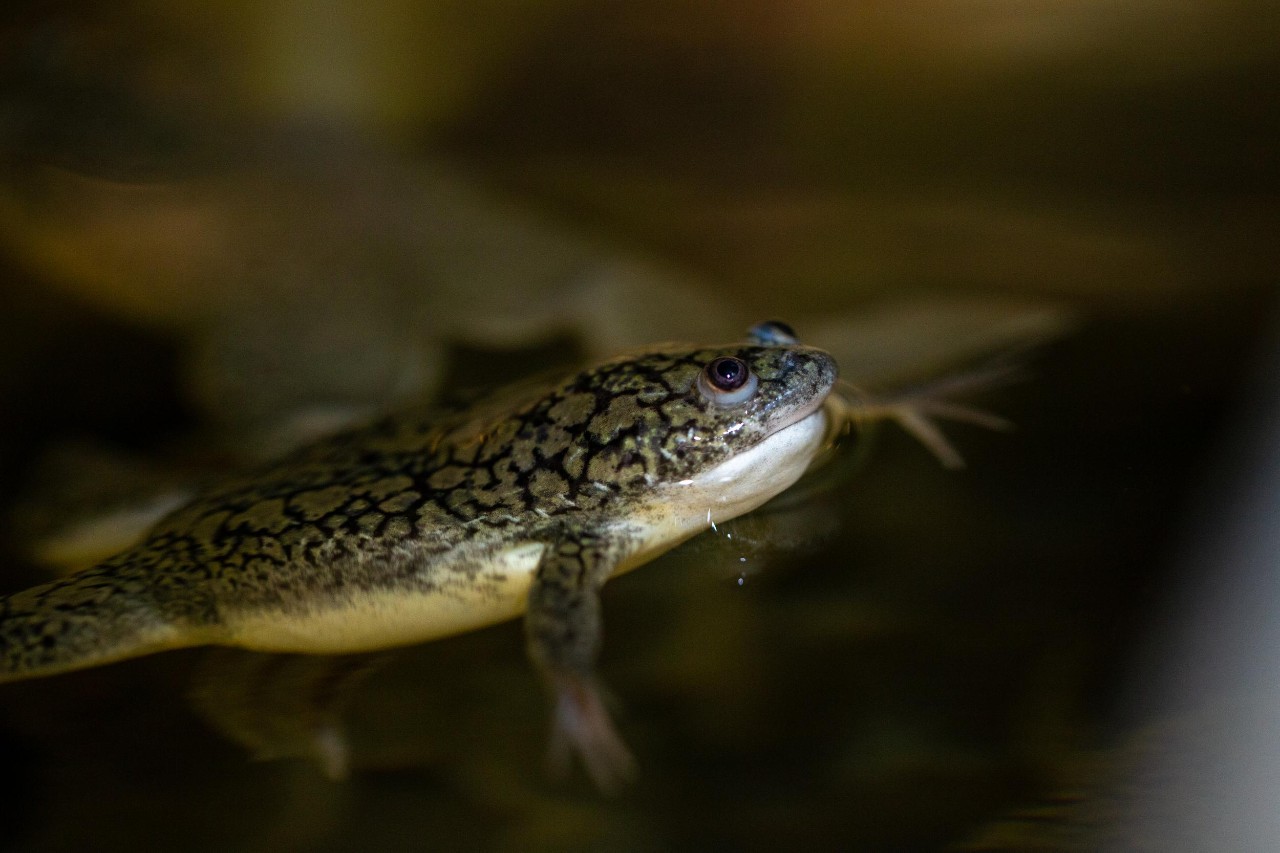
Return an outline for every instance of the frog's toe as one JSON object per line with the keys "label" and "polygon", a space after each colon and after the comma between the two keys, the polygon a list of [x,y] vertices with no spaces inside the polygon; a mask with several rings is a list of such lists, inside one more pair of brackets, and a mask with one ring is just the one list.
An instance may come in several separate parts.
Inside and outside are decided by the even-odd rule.
{"label": "frog's toe", "polygon": [[312,734],[312,743],[313,755],[323,773],[330,780],[335,782],[345,780],[350,772],[350,747],[342,726],[337,721],[329,721],[316,727]]}
{"label": "frog's toe", "polygon": [[919,442],[947,468],[958,469],[965,467],[963,458],[935,421],[942,420],[962,422],[997,431],[1012,430],[1012,423],[983,409],[948,399],[955,395],[994,389],[1018,380],[1020,373],[1012,367],[1002,364],[953,375],[912,389],[907,389],[882,397],[870,396],[846,382],[840,382],[840,392],[834,403],[837,414],[851,421],[891,420]]}
{"label": "frog's toe", "polygon": [[633,757],[616,730],[598,687],[579,677],[557,678],[557,695],[548,754],[548,766],[553,777],[562,778],[567,775],[573,755],[577,755],[594,784],[604,793],[615,793],[635,776],[635,763]]}

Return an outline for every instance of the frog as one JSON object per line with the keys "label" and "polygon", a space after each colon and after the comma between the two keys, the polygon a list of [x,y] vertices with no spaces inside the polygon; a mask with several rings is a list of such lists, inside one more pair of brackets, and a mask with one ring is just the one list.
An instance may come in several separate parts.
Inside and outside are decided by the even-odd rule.
{"label": "frog", "polygon": [[310,444],[254,471],[219,483],[159,521],[136,545],[81,572],[0,598],[0,682],[49,676],[173,649],[208,646],[305,655],[360,655],[421,643],[523,616],[526,651],[552,699],[552,753],[577,757],[594,783],[608,792],[630,778],[635,763],[610,717],[596,670],[602,635],[600,589],[608,579],[643,565],[691,537],[763,505],[798,481],[846,420],[834,402],[839,368],[830,353],[801,344],[786,323],[770,322],[755,326],[744,342],[715,346],[657,345],[598,363],[555,380],[523,383],[444,412],[413,408]]}

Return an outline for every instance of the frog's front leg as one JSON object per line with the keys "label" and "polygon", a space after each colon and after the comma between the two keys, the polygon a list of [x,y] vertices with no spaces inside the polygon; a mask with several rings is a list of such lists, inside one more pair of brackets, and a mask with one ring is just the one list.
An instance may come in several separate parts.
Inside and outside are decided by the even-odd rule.
{"label": "frog's front leg", "polygon": [[934,420],[952,420],[1000,431],[1012,429],[1011,422],[984,410],[949,400],[953,396],[997,388],[1010,383],[1018,377],[1018,370],[1008,365],[996,365],[951,375],[914,388],[902,389],[883,395],[870,395],[846,382],[840,382],[840,394],[833,397],[832,406],[851,422],[893,420],[935,456],[944,467],[954,469],[965,468],[964,460]]}
{"label": "frog's front leg", "polygon": [[605,792],[615,790],[633,774],[634,761],[617,732],[607,711],[594,670],[602,636],[599,590],[617,565],[621,550],[617,543],[594,537],[576,537],[551,543],[542,557],[530,590],[525,624],[528,652],[553,695],[554,709],[549,757],[553,770],[564,770],[573,752],[579,756],[592,780]]}

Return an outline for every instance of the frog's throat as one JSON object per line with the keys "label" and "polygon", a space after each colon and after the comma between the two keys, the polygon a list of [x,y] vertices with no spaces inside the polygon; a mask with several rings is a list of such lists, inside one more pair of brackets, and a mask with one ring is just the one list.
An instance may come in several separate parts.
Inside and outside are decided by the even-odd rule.
{"label": "frog's throat", "polygon": [[692,479],[678,482],[667,490],[669,500],[700,510],[702,517],[701,529],[754,510],[795,483],[824,446],[828,432],[828,414],[824,408],[819,407],[771,434],[756,444]]}
{"label": "frog's throat", "polygon": [[636,549],[616,569],[617,574],[628,571],[688,539],[725,521],[755,509],[793,484],[804,473],[812,459],[820,452],[827,438],[829,414],[818,399],[817,406],[798,411],[798,419],[697,477],[667,484],[661,488],[643,505],[636,506],[626,525]]}

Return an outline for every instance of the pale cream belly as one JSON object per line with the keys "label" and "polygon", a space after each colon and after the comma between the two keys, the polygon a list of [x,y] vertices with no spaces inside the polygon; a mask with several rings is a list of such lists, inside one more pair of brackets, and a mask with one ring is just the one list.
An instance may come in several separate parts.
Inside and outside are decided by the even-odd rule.
{"label": "pale cream belly", "polygon": [[489,559],[490,566],[470,577],[458,573],[456,582],[434,585],[430,590],[370,590],[331,604],[293,610],[237,614],[226,619],[227,644],[260,651],[329,654],[355,653],[415,644],[476,629],[517,617],[525,609],[529,587],[544,547],[541,543],[524,543]]}

